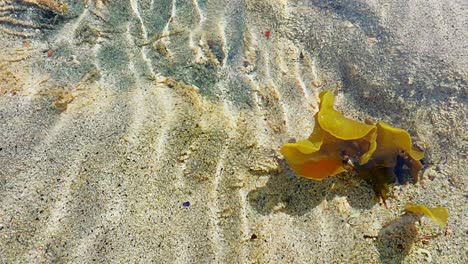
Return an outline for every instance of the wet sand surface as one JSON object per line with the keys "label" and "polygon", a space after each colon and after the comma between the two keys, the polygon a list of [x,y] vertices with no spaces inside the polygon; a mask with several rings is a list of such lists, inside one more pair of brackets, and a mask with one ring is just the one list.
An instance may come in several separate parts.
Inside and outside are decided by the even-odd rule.
{"label": "wet sand surface", "polygon": [[[383,3],[374,0],[310,1],[276,0],[193,0],[182,1],[144,0],[116,1],[94,0],[61,2],[49,0],[0,1],[0,258],[2,263],[126,263],[467,263],[466,153],[468,52],[467,47],[467,7],[465,1],[394,1]],[[330,88],[337,97],[336,108],[347,116],[359,120],[381,120],[408,130],[418,145],[426,149],[421,182],[394,187],[386,207],[375,198],[371,187],[351,173],[318,181],[296,177],[279,154],[279,147],[288,140],[306,138],[313,129],[313,115],[318,109],[318,92]],[[406,201],[446,207],[450,214],[447,229],[440,228],[425,218],[415,223],[402,214]]]}

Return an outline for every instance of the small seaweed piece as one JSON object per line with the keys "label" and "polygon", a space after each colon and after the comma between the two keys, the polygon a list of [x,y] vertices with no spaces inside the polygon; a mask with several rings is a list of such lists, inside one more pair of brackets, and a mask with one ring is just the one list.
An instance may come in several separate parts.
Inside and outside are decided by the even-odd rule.
{"label": "small seaweed piece", "polygon": [[419,214],[427,216],[435,223],[440,226],[443,227],[447,224],[448,218],[448,212],[446,208],[444,207],[439,207],[429,208],[424,205],[420,204],[416,204],[410,203],[408,202],[405,206],[405,210],[416,214]]}

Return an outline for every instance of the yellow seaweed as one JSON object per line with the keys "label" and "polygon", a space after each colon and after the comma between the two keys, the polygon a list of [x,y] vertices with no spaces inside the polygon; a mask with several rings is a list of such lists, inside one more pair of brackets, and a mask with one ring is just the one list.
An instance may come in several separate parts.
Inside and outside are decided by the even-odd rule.
{"label": "yellow seaweed", "polygon": [[308,152],[312,150],[312,147],[307,143],[305,142],[311,142],[306,140],[302,140],[295,143],[288,143],[283,145],[281,149],[281,153],[287,158],[290,165],[295,164],[302,164],[313,158],[313,155],[312,155],[314,151],[310,152]]}
{"label": "yellow seaweed", "polygon": [[448,212],[446,208],[444,207],[439,207],[429,208],[424,205],[420,204],[407,203],[405,206],[405,210],[411,212],[418,214],[421,214],[429,217],[433,222],[442,227],[443,227],[447,224],[448,218]]}
{"label": "yellow seaweed", "polygon": [[[286,159],[291,168],[295,171],[295,173],[303,177],[317,180],[321,180],[329,176],[333,176],[346,170],[343,163],[343,153],[352,156],[356,156],[360,148],[359,144],[356,144],[351,141],[346,141],[335,138],[328,133],[322,130],[317,123],[313,133],[307,140],[300,140],[295,143],[289,143],[282,145],[281,152]],[[369,144],[360,144],[366,146]]]}
{"label": "yellow seaweed", "polygon": [[[287,160],[290,166],[295,172],[297,174],[303,177],[318,180],[324,179],[328,176],[337,174],[343,171],[341,159],[333,158],[326,152],[322,146],[327,133],[322,130],[318,122],[317,115],[315,115],[315,123],[313,132],[308,139],[298,141],[294,143],[288,143],[283,145],[280,151]],[[321,149],[322,147],[322,151],[318,151]],[[330,161],[334,160],[334,162]]]}
{"label": "yellow seaweed", "polygon": [[303,165],[299,170],[299,174],[304,176],[304,177],[313,179],[317,180],[321,180],[331,175],[336,175],[347,170],[344,168],[342,160],[338,158],[333,159],[332,157],[328,159],[322,159],[316,162],[308,162]]}
{"label": "yellow seaweed", "polygon": [[377,126],[377,143],[378,147],[372,156],[376,159],[388,160],[392,158],[396,158],[400,151],[404,151],[406,153],[414,160],[421,160],[424,156],[424,152],[415,149],[412,145],[412,141],[410,136],[408,132],[402,129],[393,127],[383,121],[379,121],[376,126]]}
{"label": "yellow seaweed", "polygon": [[331,175],[335,175],[341,172],[345,171],[342,160],[339,156],[333,155],[333,151],[328,151],[326,147],[319,151],[311,141],[307,140],[301,140],[297,142],[285,144],[281,149],[282,156],[285,156],[290,166],[295,172],[297,174],[303,177],[317,180],[321,180]]}
{"label": "yellow seaweed", "polygon": [[333,108],[334,100],[334,95],[330,91],[326,90],[321,92],[319,96],[321,101],[320,105],[320,109],[318,113],[318,122],[321,128],[337,138],[345,140],[351,140],[358,139],[362,138],[371,132],[371,130],[375,129],[375,125],[369,125],[355,121],[351,119],[345,117],[340,113]]}
{"label": "yellow seaweed", "polygon": [[315,127],[309,138],[292,143],[284,144],[280,151],[294,172],[300,176],[316,180],[321,180],[329,176],[333,176],[350,169],[355,170],[361,176],[372,183],[377,194],[385,199],[389,184],[395,179],[394,169],[405,172],[409,168],[409,172],[417,181],[417,174],[423,166],[419,161],[424,155],[424,153],[412,147],[411,137],[405,130],[393,127],[383,122],[379,122],[375,125],[362,123],[348,118],[335,110],[333,106],[335,97],[330,91],[324,91],[319,94],[320,100],[319,110],[315,115]]}
{"label": "yellow seaweed", "polygon": [[[359,142],[359,149],[367,149],[366,153],[361,153],[361,157],[359,159],[359,164],[365,164],[370,158],[373,153],[376,149],[376,126],[358,122],[351,119],[347,118],[333,108],[335,96],[330,91],[326,90],[320,93],[319,97],[321,101],[320,105],[320,109],[316,117],[320,126],[322,129],[338,139],[345,140],[358,140],[364,142]],[[369,144],[366,146],[362,146],[362,143]],[[358,141],[354,142],[358,144]]]}
{"label": "yellow seaweed", "polygon": [[[422,168],[420,161],[424,156],[424,152],[418,150],[413,147],[411,138],[408,132],[400,128],[393,127],[383,121],[379,121],[376,125],[377,129],[376,148],[372,155],[372,159],[371,164],[366,167],[373,167],[377,166],[391,168],[397,167],[397,159],[400,157],[405,168],[409,168],[408,174],[412,177],[414,182],[417,182],[419,172]],[[393,170],[382,170],[386,172],[385,175],[380,175],[374,174],[374,181],[379,180],[377,181],[391,182],[394,177]]]}
{"label": "yellow seaweed", "polygon": [[346,171],[343,161],[343,157],[349,157],[359,161],[360,164],[368,161],[376,148],[376,134],[377,128],[373,125],[367,125],[347,118],[333,108],[334,98],[333,94],[329,91],[325,91],[320,94],[321,103],[319,112],[315,116],[315,124],[313,133],[305,140],[300,140],[295,143],[287,143],[282,146],[281,152],[286,159],[293,170],[299,175],[308,178],[318,180]]}

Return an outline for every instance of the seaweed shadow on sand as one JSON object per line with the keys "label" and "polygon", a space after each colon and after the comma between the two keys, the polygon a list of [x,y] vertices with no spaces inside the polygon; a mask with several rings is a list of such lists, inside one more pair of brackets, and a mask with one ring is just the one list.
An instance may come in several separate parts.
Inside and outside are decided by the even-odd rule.
{"label": "seaweed shadow on sand", "polygon": [[366,183],[355,175],[350,173],[343,174],[336,177],[329,177],[321,181],[316,181],[296,176],[283,159],[280,164],[283,170],[280,173],[271,175],[266,185],[251,191],[248,195],[248,200],[251,204],[259,213],[264,215],[280,211],[292,215],[301,216],[306,214],[325,200],[330,201],[337,197],[346,197],[350,205],[355,208],[368,209],[374,206],[376,203],[375,195],[371,186]]}
{"label": "seaweed shadow on sand", "polygon": [[418,235],[415,223],[419,219],[415,214],[407,213],[389,222],[383,226],[375,240],[375,245],[379,252],[380,263],[402,263],[410,251],[413,245],[418,239]]}

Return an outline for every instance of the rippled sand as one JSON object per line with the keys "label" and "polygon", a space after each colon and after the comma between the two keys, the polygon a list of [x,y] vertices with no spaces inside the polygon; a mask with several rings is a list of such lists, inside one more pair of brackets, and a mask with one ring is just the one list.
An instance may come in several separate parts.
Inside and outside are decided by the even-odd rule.
{"label": "rippled sand", "polygon": [[[103,263],[355,263],[467,263],[466,185],[467,71],[467,8],[463,1],[394,1],[382,4],[369,0],[322,1],[266,0],[117,1],[95,0],[59,2],[50,0],[2,0],[0,8],[0,263],[98,262]],[[305,137],[311,133],[318,92],[330,88],[337,96],[337,108],[348,117],[386,121],[409,130],[427,154],[421,182],[414,185],[396,186],[386,208],[374,198],[371,187],[352,175],[343,175],[318,182],[295,177],[277,151],[284,142]],[[425,218],[414,226],[406,224],[402,209],[407,200],[448,207],[450,215],[448,227],[444,231]]]}

